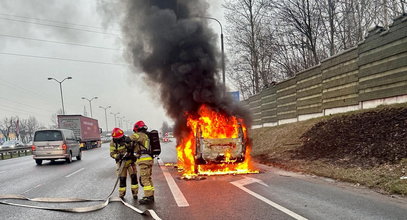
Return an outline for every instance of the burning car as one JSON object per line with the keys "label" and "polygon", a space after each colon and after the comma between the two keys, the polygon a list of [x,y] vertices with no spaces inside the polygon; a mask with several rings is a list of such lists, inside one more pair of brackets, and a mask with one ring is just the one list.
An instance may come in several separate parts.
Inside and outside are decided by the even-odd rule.
{"label": "burning car", "polygon": [[233,137],[225,138],[207,138],[203,137],[200,125],[198,127],[196,133],[196,139],[195,141],[196,145],[195,160],[195,164],[209,164],[216,163],[214,164],[225,163],[236,163],[243,162],[245,158],[246,146],[246,142],[244,136],[242,125],[239,122],[238,127],[238,136],[234,138]]}
{"label": "burning car", "polygon": [[251,166],[250,155],[250,145],[248,140],[247,129],[243,120],[235,116],[231,116],[221,112],[215,111],[206,105],[202,105],[196,114],[191,114],[187,115],[187,125],[190,129],[190,133],[182,138],[177,147],[178,161],[178,167],[183,170],[183,176],[187,178],[199,175],[237,174],[259,172]]}

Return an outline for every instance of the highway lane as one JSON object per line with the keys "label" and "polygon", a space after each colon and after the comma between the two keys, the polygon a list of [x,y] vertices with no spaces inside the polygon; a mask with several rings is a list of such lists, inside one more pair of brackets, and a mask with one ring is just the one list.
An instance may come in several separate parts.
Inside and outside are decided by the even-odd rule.
{"label": "highway lane", "polygon": [[[373,192],[369,190],[354,188],[346,184],[340,184],[319,178],[287,172],[262,165],[257,165],[262,172],[258,174],[228,176],[211,176],[199,181],[186,181],[177,179],[176,169],[169,169],[190,205],[188,208],[182,208],[182,219],[189,219],[185,216],[193,217],[190,219],[293,219],[292,215],[298,219],[302,217],[309,219],[406,219],[407,211],[407,200],[393,198]],[[232,184],[243,180],[248,177],[261,182],[253,182],[243,186],[249,193]],[[280,210],[268,203],[283,206]],[[170,216],[175,216],[181,217],[179,213],[173,212]],[[255,197],[256,194],[264,200]],[[287,209],[287,213],[281,210]],[[301,217],[295,216],[296,213]]]}
{"label": "highway lane", "polygon": [[[293,213],[308,219],[404,219],[407,212],[406,199],[397,200],[364,190],[356,190],[316,178],[286,172],[261,165],[262,174],[211,176],[199,181],[192,180],[188,181],[179,179],[180,175],[174,167],[169,167],[165,169],[188,203],[186,207],[179,207],[160,166],[156,162],[153,172],[153,179],[156,190],[156,204],[147,207],[139,205],[131,199],[131,194],[126,195],[126,201],[141,208],[153,208],[162,219],[293,219]],[[62,161],[53,164],[45,163],[38,167],[30,156],[2,161],[0,161],[0,194],[16,193],[25,195],[31,198],[36,197],[64,197],[103,198],[107,196],[112,189],[115,179],[115,173],[114,160],[109,157],[108,147],[106,143],[101,148],[85,151],[82,160],[67,164]],[[139,215],[121,204],[116,202],[99,211],[88,213],[68,213],[39,210],[0,205],[0,219],[60,219],[64,218],[75,219],[152,219]],[[175,142],[162,144],[163,152],[160,158],[164,162],[176,162]],[[44,204],[53,207],[69,207],[83,205],[82,204]],[[22,203],[37,204],[32,202],[18,201]],[[269,204],[276,204],[282,207],[274,206]],[[113,196],[117,196],[116,189]],[[284,212],[284,208],[291,212]],[[264,182],[252,182],[259,180]],[[95,203],[85,203],[89,205]]]}
{"label": "highway lane", "polygon": [[[7,167],[0,163],[1,169],[7,170],[13,168],[5,173],[8,176],[3,175],[1,181],[6,182],[5,187],[2,187],[1,194],[10,193],[15,193],[22,194],[31,198],[38,197],[75,197],[96,199],[99,198],[105,198],[110,192],[115,181],[115,165],[114,160],[109,157],[108,145],[104,144],[102,148],[85,151],[83,155],[83,160],[67,164],[62,161],[57,161],[53,164],[49,163],[45,163],[41,166],[36,166],[34,160],[30,157],[14,159],[16,164],[12,165],[7,160]],[[67,213],[6,206],[1,206],[1,214],[0,218],[9,219],[59,219],[63,218],[76,219],[110,219],[123,218],[136,215],[133,211],[119,203],[113,203],[108,205],[105,209],[95,212],[79,214]],[[40,203],[49,207],[79,207],[83,205],[92,205],[96,203],[57,204],[50,204]],[[40,204],[31,202],[19,201],[20,203],[29,204]],[[13,172],[14,168],[19,172]],[[25,192],[27,188],[31,190]],[[117,196],[116,189],[114,194]],[[142,219],[141,216],[136,216]]]}

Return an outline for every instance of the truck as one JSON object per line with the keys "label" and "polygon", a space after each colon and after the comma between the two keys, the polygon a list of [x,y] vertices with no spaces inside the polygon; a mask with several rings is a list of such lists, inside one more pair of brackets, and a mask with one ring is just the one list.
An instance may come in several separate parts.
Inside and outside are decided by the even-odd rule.
{"label": "truck", "polygon": [[78,138],[81,145],[81,149],[89,149],[99,147],[101,147],[101,135],[102,130],[98,124],[98,120],[80,115],[57,115],[58,123],[58,128],[63,129],[67,129],[72,130],[77,138]]}

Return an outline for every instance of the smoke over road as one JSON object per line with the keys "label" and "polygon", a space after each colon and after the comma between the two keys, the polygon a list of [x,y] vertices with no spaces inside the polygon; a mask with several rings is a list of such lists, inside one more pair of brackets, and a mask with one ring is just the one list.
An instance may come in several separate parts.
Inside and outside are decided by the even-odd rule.
{"label": "smoke over road", "polygon": [[199,107],[203,104],[210,106],[214,110],[237,116],[244,119],[246,125],[250,126],[250,116],[247,110],[232,101],[230,97],[225,95],[225,89],[217,74],[221,55],[216,47],[217,37],[207,25],[207,21],[198,17],[207,16],[206,11],[209,4],[204,0],[121,0],[116,6],[119,12],[123,13],[121,23],[124,41],[126,47],[125,57],[135,67],[142,70],[160,93],[161,100],[168,114],[175,122],[174,134],[178,137],[182,137],[183,131],[187,130],[185,112],[194,113],[198,111]]}

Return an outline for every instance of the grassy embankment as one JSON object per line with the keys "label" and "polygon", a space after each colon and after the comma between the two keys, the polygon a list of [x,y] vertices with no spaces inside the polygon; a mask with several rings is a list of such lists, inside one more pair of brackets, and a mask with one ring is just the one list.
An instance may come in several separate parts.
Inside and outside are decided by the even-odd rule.
{"label": "grassy embankment", "polygon": [[252,130],[253,144],[252,155],[256,161],[288,170],[332,178],[338,180],[363,185],[384,193],[407,195],[407,179],[400,178],[407,175],[407,103],[388,106],[380,106],[374,109],[358,111],[312,119],[305,121],[272,127],[262,128]]}

